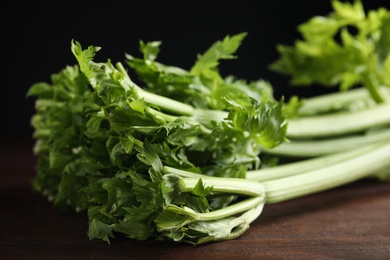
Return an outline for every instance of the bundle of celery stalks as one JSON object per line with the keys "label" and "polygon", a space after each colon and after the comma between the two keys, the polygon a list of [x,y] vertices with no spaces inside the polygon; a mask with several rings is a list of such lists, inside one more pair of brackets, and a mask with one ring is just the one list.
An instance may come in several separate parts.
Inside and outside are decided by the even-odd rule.
{"label": "bundle of celery stalks", "polygon": [[[89,224],[88,235],[90,239],[100,238],[108,243],[118,235],[138,240],[164,240],[197,244],[233,239],[243,234],[262,212],[264,205],[280,202],[323,191],[366,178],[375,178],[379,181],[390,181],[390,12],[384,8],[365,11],[361,1],[348,2],[331,1],[334,10],[326,16],[315,16],[297,27],[303,37],[292,46],[282,45],[276,46],[281,57],[269,66],[274,71],[291,77],[291,83],[296,87],[321,86],[339,88],[336,91],[311,97],[294,96],[276,100],[272,84],[265,80],[249,81],[230,75],[224,78],[219,72],[218,63],[225,59],[236,59],[234,55],[247,33],[239,33],[216,42],[196,60],[189,70],[157,62],[161,42],[140,42],[141,59],[126,53],[124,63],[98,62],[94,59],[101,47],[93,46],[83,49],[79,42],[71,40],[71,50],[77,62],[52,75],[51,83],[39,82],[29,88],[27,96],[36,98],[36,111],[31,120],[36,141],[34,151],[37,157],[36,175],[32,183],[35,191],[43,194],[60,210],[74,210],[87,213]],[[131,68],[138,78],[132,80],[128,73]]]}

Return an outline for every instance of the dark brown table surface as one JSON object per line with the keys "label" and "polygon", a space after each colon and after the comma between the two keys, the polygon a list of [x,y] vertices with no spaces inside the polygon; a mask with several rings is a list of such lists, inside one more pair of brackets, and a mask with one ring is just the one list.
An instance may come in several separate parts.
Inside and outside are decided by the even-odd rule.
{"label": "dark brown table surface", "polygon": [[265,206],[263,212],[246,233],[234,240],[196,246],[187,244],[155,242],[143,242],[131,240],[127,238],[118,238],[110,245],[100,240],[89,240],[87,233],[87,213],[69,212],[65,214],[55,210],[50,203],[39,194],[33,193],[30,186],[30,180],[34,175],[35,158],[32,152],[32,141],[28,139],[17,142],[6,140],[0,147],[0,233],[0,259],[371,259],[390,259],[390,184],[371,180],[364,180],[331,190],[281,203]]}

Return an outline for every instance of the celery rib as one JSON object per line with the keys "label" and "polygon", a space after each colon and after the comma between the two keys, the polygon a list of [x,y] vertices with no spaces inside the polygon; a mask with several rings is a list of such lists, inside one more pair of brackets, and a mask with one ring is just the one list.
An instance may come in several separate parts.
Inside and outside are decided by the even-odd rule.
{"label": "celery rib", "polygon": [[326,166],[334,164],[354,157],[372,149],[372,146],[365,146],[354,150],[351,150],[340,153],[330,154],[329,155],[311,158],[273,167],[264,168],[256,170],[251,170],[246,172],[246,178],[249,179],[259,181],[265,181],[287,177],[303,173],[322,168]]}
{"label": "celery rib", "polygon": [[305,158],[321,156],[334,153],[338,153],[353,149],[356,149],[362,146],[386,141],[390,141],[390,128],[385,129],[379,130],[363,134],[359,134],[351,135],[343,137],[338,137],[316,140],[293,140],[288,143],[283,143],[276,147],[269,149],[264,148],[263,152],[269,154],[281,156],[298,158],[301,157],[307,157]]}
{"label": "celery rib", "polygon": [[302,196],[327,190],[367,177],[390,167],[390,143],[386,141],[386,143],[375,146],[366,152],[349,159],[305,173],[279,179],[262,182],[266,191],[266,203],[268,204],[280,202],[296,198]]}
{"label": "celery rib", "polygon": [[245,200],[232,204],[224,208],[219,209],[214,211],[204,213],[200,213],[195,211],[188,207],[184,206],[179,209],[175,206],[169,206],[165,209],[170,211],[170,207],[175,207],[174,211],[178,211],[182,214],[189,216],[197,221],[209,221],[216,220],[235,215],[255,208],[259,206],[261,210],[264,205],[264,192],[262,196],[258,196],[249,198]]}
{"label": "celery rib", "polygon": [[314,117],[293,118],[289,119],[288,126],[287,137],[290,138],[302,139],[326,137],[357,133],[361,131],[369,129],[369,128],[390,125],[390,103],[384,103],[367,109],[351,112],[344,112],[322,115]]}
{"label": "celery rib", "polygon": [[[263,187],[261,183],[245,179],[233,178],[229,178],[223,177],[225,178],[202,178],[203,184],[206,186],[211,186],[213,191],[218,192],[223,192],[227,194],[237,194],[251,196],[260,196],[264,194]],[[182,178],[182,185],[181,192],[189,192],[193,190],[197,184],[200,178]]]}
{"label": "celery rib", "polygon": [[[336,111],[341,109],[348,104],[363,104],[375,106],[377,104],[372,98],[368,90],[363,87],[352,89],[346,91],[340,92],[336,92],[305,98],[303,104],[299,109],[299,116],[315,116],[322,113],[330,111]],[[385,102],[390,102],[390,88],[382,86],[379,90],[384,98]]]}

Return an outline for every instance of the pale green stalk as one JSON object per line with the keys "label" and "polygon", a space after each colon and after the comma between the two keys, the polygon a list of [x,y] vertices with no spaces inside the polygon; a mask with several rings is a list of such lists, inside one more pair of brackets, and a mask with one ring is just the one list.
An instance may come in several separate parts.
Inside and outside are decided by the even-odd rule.
{"label": "pale green stalk", "polygon": [[390,142],[367,146],[357,150],[308,160],[268,169],[263,169],[255,171],[248,171],[246,180],[233,178],[208,177],[203,175],[165,167],[167,172],[176,174],[183,177],[182,191],[191,191],[195,186],[198,180],[202,179],[207,186],[212,186],[213,190],[235,194],[258,196],[263,192],[262,187],[264,186],[266,194],[266,203],[275,203],[322,191],[337,187],[375,174],[390,168]]}
{"label": "pale green stalk", "polygon": [[[258,182],[253,181],[245,179],[235,178],[229,178],[225,177],[221,178],[216,177],[214,178],[202,178],[202,181],[205,186],[213,187],[213,192],[221,192],[225,194],[237,194],[249,196],[259,196],[263,195],[263,189],[262,185]],[[190,177],[188,178],[180,178],[180,190],[183,192],[189,192],[193,190],[197,184],[200,178],[194,178]]]}
{"label": "pale green stalk", "polygon": [[383,103],[366,109],[350,112],[342,112],[330,114],[320,115],[313,117],[291,118],[288,121],[287,138],[303,139],[326,137],[349,134],[360,132],[368,129],[374,127],[386,126],[390,125],[390,103]]}
{"label": "pale green stalk", "polygon": [[373,73],[369,71],[366,71],[362,73],[362,77],[364,82],[365,87],[367,88],[374,101],[379,104],[385,102],[385,100],[381,94],[380,92],[379,85],[379,81],[376,74]]}
{"label": "pale green stalk", "polygon": [[191,117],[196,120],[203,124],[208,124],[212,121],[221,121],[227,118],[228,112],[219,110],[205,109],[201,109],[195,108],[190,105],[176,100],[171,98],[165,97],[161,95],[150,92],[140,87],[131,80],[125,69],[121,63],[117,63],[117,69],[123,73],[124,77],[122,83],[123,87],[127,90],[134,88],[137,92],[138,98],[143,99],[146,103],[158,106],[162,111],[173,113],[173,116],[186,116]]}
{"label": "pale green stalk", "polygon": [[264,191],[262,188],[262,196],[251,197],[243,201],[237,202],[226,207],[214,211],[203,213],[199,213],[188,207],[184,206],[180,207],[173,205],[169,205],[163,210],[172,211],[184,215],[188,216],[191,218],[190,222],[197,221],[209,221],[216,220],[235,215],[246,211],[254,208],[260,205],[261,206],[263,205],[265,200],[264,197]]}
{"label": "pale green stalk", "polygon": [[226,218],[222,220],[210,221],[199,221],[192,223],[188,225],[190,229],[209,234],[209,236],[202,238],[200,238],[197,244],[203,244],[208,242],[217,241],[222,241],[236,238],[242,235],[245,231],[249,229],[251,223],[259,217],[264,207],[264,203],[262,203],[250,209],[239,216],[235,217]]}
{"label": "pale green stalk", "polygon": [[[249,229],[251,223],[258,218],[262,211],[264,206],[264,196],[258,196],[245,200],[215,211],[206,213],[198,213],[187,207],[168,206],[167,210],[187,217],[186,221],[182,225],[187,229],[205,234],[208,235],[200,237],[194,244],[204,244],[209,242],[222,241],[236,238],[243,234],[247,230]],[[157,230],[164,235],[170,237],[171,232],[177,230],[178,227],[163,223],[157,223]]]}
{"label": "pale green stalk", "polygon": [[291,142],[282,143],[278,146],[271,149],[263,148],[264,153],[293,158],[305,158],[322,156],[330,154],[344,152],[353,149],[357,149],[363,146],[383,142],[390,141],[390,127],[375,131],[368,131],[367,133],[350,135],[343,137],[337,137],[315,140],[291,140]]}
{"label": "pale green stalk", "polygon": [[296,198],[302,196],[327,190],[333,188],[356,181],[382,171],[390,167],[390,142],[376,145],[366,152],[349,159],[304,173],[269,181],[261,182],[264,186],[266,191],[266,203],[268,204],[280,202]]}
{"label": "pale green stalk", "polygon": [[276,167],[270,167],[247,171],[246,176],[247,179],[255,180],[260,182],[288,177],[290,176],[297,175],[307,172],[315,170],[344,161],[365,153],[373,148],[373,146],[364,146],[357,149],[350,150],[340,153],[336,153],[318,157],[307,159],[297,161],[275,166]]}
{"label": "pale green stalk", "polygon": [[[316,115],[330,111],[336,111],[341,109],[345,107],[353,106],[358,108],[361,106],[365,107],[375,105],[377,104],[373,99],[366,87],[359,87],[361,88],[350,89],[347,91],[341,91],[319,95],[311,97],[305,98],[303,101],[303,105],[299,109],[299,116],[309,116]],[[383,86],[378,89],[386,102],[390,102],[390,88]]]}

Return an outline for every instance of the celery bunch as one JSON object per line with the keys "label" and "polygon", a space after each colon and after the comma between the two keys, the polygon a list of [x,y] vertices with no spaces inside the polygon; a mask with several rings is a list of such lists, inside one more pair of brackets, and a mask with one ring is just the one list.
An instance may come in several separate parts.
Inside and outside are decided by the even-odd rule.
{"label": "celery bunch", "polygon": [[[218,67],[220,60],[237,58],[234,54],[247,33],[228,36],[212,45],[203,55],[199,56],[190,70],[161,64],[157,59],[161,42],[140,42],[141,59],[126,53],[125,63],[97,62],[95,57],[101,47],[93,46],[83,49],[79,42],[72,40],[70,49],[78,63],[52,75],[52,83],[38,82],[31,87],[26,95],[36,98],[36,112],[32,119],[36,141],[34,151],[38,159],[33,186],[34,190],[43,194],[59,209],[87,212],[89,224],[88,236],[110,242],[119,233],[137,241],[153,239],[198,244],[233,239],[243,234],[257,218],[266,204],[276,203],[336,187],[364,178],[390,179],[390,32],[390,14],[386,9],[372,10],[366,15],[360,2],[356,1],[352,4],[332,1],[334,12],[325,17],[316,17],[298,27],[305,38],[292,46],[278,46],[281,57],[270,68],[291,76],[294,84],[319,84],[341,86],[342,91],[309,98],[298,97],[275,99],[272,85],[264,80],[249,82],[230,75],[224,78],[219,72]],[[142,83],[136,83],[129,76],[128,69],[133,69]],[[352,24],[359,30],[354,36],[347,31]]]}

